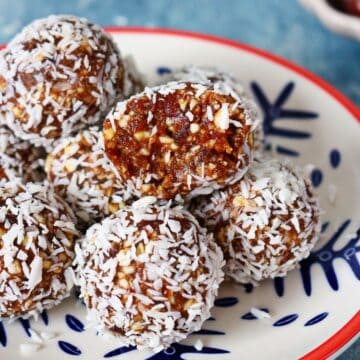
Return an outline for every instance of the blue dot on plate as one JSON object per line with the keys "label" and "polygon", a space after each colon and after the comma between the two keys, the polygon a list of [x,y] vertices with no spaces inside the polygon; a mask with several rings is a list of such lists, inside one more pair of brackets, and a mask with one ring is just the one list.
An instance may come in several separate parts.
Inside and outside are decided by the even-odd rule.
{"label": "blue dot on plate", "polygon": [[315,168],[311,173],[311,180],[314,187],[317,187],[322,183],[323,177],[322,171],[319,169]]}
{"label": "blue dot on plate", "polygon": [[341,155],[339,151],[340,150],[334,149],[330,151],[330,163],[333,168],[337,168],[340,164],[341,160]]}
{"label": "blue dot on plate", "polygon": [[161,66],[157,68],[157,74],[160,75],[170,74],[172,72],[170,68],[165,66]]}

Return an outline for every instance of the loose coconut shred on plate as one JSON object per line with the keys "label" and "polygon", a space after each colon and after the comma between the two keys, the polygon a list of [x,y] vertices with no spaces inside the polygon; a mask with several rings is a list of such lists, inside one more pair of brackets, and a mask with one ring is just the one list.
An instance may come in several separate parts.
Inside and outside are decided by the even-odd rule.
{"label": "loose coconut shred on plate", "polygon": [[204,228],[200,227],[194,217],[187,211],[179,207],[171,208],[167,205],[163,206],[151,205],[156,198],[146,197],[137,202],[89,229],[83,242],[77,249],[77,256],[76,260],[81,294],[89,310],[89,317],[97,326],[100,332],[108,331],[117,336],[127,345],[136,345],[139,349],[150,348],[156,352],[186,338],[191,333],[200,329],[203,323],[208,317],[223,276],[222,268],[223,258],[221,251]]}

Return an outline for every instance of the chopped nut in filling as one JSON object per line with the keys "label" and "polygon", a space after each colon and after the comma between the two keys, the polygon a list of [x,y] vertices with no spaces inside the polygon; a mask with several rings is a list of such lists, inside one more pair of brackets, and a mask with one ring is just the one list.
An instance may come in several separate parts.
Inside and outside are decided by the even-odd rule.
{"label": "chopped nut in filling", "polygon": [[[117,169],[123,180],[133,182],[135,188],[144,195],[152,195],[162,199],[171,199],[178,195],[190,197],[209,192],[216,188],[222,187],[241,178],[248,168],[252,155],[252,134],[255,123],[251,113],[235,94],[215,89],[211,84],[205,84],[176,82],[151,89],[147,88],[144,92],[118,104],[108,116],[104,124],[104,142],[107,155]],[[209,113],[214,114],[210,119]]]}

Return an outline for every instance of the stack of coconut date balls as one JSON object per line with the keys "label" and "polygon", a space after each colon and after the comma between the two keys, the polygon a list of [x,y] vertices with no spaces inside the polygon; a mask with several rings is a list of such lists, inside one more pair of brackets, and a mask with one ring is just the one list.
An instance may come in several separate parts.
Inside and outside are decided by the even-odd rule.
{"label": "stack of coconut date balls", "polygon": [[52,16],[30,23],[0,53],[0,318],[28,317],[53,307],[70,294],[75,283],[79,287],[91,320],[100,331],[115,334],[126,344],[159,351],[197,331],[208,317],[224,275],[228,280],[255,284],[265,279],[284,275],[308,255],[319,236],[319,206],[310,184],[301,172],[288,163],[263,155],[261,123],[255,104],[236,79],[215,69],[189,66],[174,72],[159,85],[145,88],[143,81],[130,59],[123,58],[112,38],[98,26],[75,16]]}

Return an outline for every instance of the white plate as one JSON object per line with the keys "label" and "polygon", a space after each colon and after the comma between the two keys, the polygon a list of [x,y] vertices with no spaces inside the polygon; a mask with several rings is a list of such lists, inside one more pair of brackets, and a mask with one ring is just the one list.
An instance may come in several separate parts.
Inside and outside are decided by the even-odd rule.
{"label": "white plate", "polygon": [[[303,262],[301,269],[293,271],[286,279],[266,282],[252,291],[233,284],[224,284],[212,313],[214,319],[205,323],[201,334],[192,335],[184,342],[156,355],[122,347],[119,342],[98,337],[93,329],[86,329],[85,309],[75,296],[51,311],[37,322],[17,321],[12,324],[0,323],[0,359],[20,359],[20,344],[32,343],[28,326],[40,333],[44,331],[54,333],[57,337],[42,344],[41,349],[31,356],[38,360],[73,358],[84,359],[173,359],[293,359],[303,357],[307,359],[323,359],[332,356],[356,336],[360,327],[360,265],[359,260],[360,240],[360,187],[359,110],[330,86],[306,71],[273,56],[232,41],[207,36],[167,30],[117,29],[107,29],[112,32],[123,53],[133,54],[141,69],[153,81],[162,73],[185,64],[212,65],[229,70],[239,77],[259,101],[265,116],[265,130],[273,150],[281,156],[291,156],[294,161],[301,164],[314,163],[312,178],[323,207],[326,212],[323,238],[309,259]],[[253,307],[267,309],[272,317],[265,319],[254,319],[250,312]],[[205,347],[199,352],[193,346],[199,338]],[[336,198],[333,203],[328,199],[336,187]]]}

